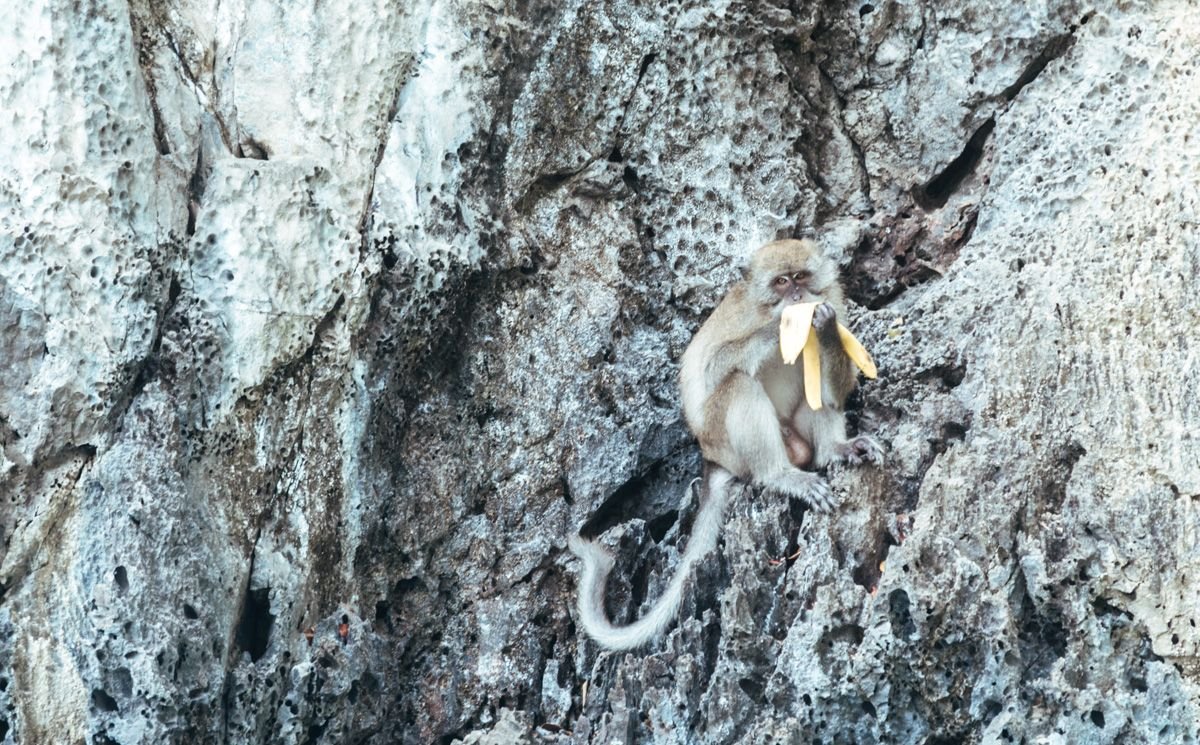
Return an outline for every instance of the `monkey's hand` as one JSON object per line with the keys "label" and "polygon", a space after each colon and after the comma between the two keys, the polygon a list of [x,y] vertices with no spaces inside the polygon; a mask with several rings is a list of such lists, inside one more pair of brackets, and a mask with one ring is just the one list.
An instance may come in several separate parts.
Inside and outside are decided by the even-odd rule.
{"label": "monkey's hand", "polygon": [[861,435],[851,440],[838,447],[838,452],[850,465],[860,465],[864,463],[881,464],[883,460],[883,448],[878,441],[869,436]]}
{"label": "monkey's hand", "polygon": [[842,349],[841,342],[838,333],[838,311],[833,310],[833,306],[823,301],[812,313],[812,328],[817,329],[817,338],[820,338],[822,346],[831,349]]}
{"label": "monkey's hand", "polygon": [[828,302],[822,302],[812,313],[812,327],[823,334],[827,333],[839,327],[834,324],[834,319],[838,318],[838,314]]}

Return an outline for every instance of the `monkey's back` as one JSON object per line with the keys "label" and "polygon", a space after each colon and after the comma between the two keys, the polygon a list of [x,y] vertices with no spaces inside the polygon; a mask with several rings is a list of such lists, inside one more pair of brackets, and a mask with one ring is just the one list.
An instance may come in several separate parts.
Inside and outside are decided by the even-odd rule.
{"label": "monkey's back", "polygon": [[731,289],[698,330],[682,357],[679,381],[684,417],[691,431],[699,438],[705,429],[705,410],[709,401],[732,374],[742,372],[754,377],[775,351],[777,335],[771,316],[748,298],[744,283],[740,283]]}

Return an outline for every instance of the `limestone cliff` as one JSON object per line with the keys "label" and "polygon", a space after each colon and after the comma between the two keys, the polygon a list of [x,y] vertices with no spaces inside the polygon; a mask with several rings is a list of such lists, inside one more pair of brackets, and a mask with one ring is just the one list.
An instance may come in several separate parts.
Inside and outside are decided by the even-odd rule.
{"label": "limestone cliff", "polygon": [[[1200,367],[1194,342],[1200,329],[1200,10],[1194,2],[830,2],[458,0],[273,3],[264,0],[16,0],[0,44],[0,743],[1194,743],[1200,735]],[[828,516],[747,489],[734,500],[722,542],[689,588],[678,625],[638,654],[601,654],[573,625],[575,567],[564,538],[586,523],[618,551],[610,611],[627,620],[662,589],[687,538],[699,455],[680,418],[674,380],[682,348],[758,243],[811,234],[842,260],[855,330],[879,362],[880,376],[852,400],[852,421],[888,443],[885,467],[830,472],[843,506]]]}

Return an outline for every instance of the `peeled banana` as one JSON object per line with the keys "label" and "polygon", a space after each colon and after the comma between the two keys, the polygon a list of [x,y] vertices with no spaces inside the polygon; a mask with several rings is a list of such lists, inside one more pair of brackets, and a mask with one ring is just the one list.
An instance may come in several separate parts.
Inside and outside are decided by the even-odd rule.
{"label": "peeled banana", "polygon": [[[821,391],[820,348],[816,333],[812,333],[812,319],[819,302],[794,304],[784,309],[780,325],[780,350],[785,364],[793,364],[803,353],[804,361],[804,385],[806,400],[812,410],[822,409]],[[838,322],[837,330],[844,351],[854,364],[871,380],[877,377],[877,369],[872,359],[863,346],[845,326]]]}
{"label": "peeled banana", "polygon": [[786,364],[794,364],[804,347],[812,329],[812,319],[818,303],[801,303],[787,306],[783,312],[780,324],[780,346],[782,356]]}

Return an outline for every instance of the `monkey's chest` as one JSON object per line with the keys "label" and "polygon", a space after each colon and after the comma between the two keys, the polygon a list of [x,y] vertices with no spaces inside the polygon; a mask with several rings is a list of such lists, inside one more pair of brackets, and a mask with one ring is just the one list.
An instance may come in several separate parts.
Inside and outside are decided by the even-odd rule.
{"label": "monkey's chest", "polygon": [[781,360],[769,362],[760,369],[758,378],[780,418],[789,418],[799,408],[803,393],[803,364],[785,365]]}

